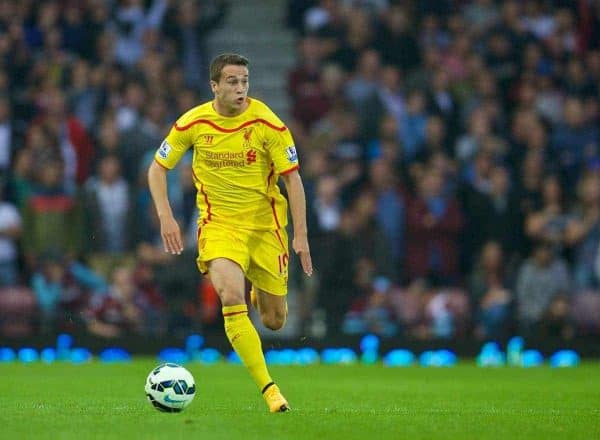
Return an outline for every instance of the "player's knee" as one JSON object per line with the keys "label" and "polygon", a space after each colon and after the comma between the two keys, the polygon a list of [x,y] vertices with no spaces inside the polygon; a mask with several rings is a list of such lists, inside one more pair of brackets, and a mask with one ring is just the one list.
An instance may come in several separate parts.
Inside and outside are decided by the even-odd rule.
{"label": "player's knee", "polygon": [[261,315],[261,319],[264,325],[268,328],[275,331],[281,329],[285,325],[286,319],[286,313],[278,311],[268,313],[264,313]]}
{"label": "player's knee", "polygon": [[243,294],[243,292],[238,292],[233,286],[223,285],[216,288],[218,296],[221,300],[223,306],[230,306],[234,305],[243,304],[245,301]]}

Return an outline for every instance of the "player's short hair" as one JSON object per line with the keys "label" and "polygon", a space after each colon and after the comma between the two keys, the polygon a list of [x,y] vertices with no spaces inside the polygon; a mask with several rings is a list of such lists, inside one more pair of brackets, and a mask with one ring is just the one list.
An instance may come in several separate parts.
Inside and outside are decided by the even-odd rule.
{"label": "player's short hair", "polygon": [[232,53],[226,53],[216,56],[212,61],[210,65],[210,80],[217,82],[219,82],[221,75],[222,70],[225,66],[230,65],[249,66],[249,60],[245,57],[241,55]]}

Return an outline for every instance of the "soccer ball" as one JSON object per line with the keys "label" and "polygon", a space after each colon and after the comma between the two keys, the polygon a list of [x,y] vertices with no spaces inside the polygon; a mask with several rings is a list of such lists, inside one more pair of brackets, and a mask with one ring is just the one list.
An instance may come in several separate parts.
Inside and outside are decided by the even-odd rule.
{"label": "soccer ball", "polygon": [[147,377],[145,385],[145,392],[150,403],[157,409],[164,412],[180,412],[190,404],[194,398],[195,394],[195,382],[193,377],[189,371],[182,366],[172,363],[163,363],[152,370]]}

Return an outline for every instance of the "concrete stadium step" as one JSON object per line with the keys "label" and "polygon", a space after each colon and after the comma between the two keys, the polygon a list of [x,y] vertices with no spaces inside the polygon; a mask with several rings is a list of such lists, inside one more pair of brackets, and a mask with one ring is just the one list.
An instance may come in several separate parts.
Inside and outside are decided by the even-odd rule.
{"label": "concrete stadium step", "polygon": [[286,88],[288,73],[296,61],[296,42],[295,35],[284,26],[286,1],[280,0],[232,0],[228,15],[223,27],[212,33],[208,40],[209,55],[212,57],[222,52],[233,52],[240,53],[248,57],[251,63],[251,86],[250,95],[265,101],[283,120],[288,119],[289,109],[289,101]]}
{"label": "concrete stadium step", "polygon": [[[279,30],[275,31],[269,31],[268,34],[260,34],[248,35],[248,32],[242,29],[236,29],[228,32],[223,32],[219,39],[222,41],[240,44],[251,44],[257,46],[273,46],[277,47],[282,46],[295,46],[295,37],[286,31]],[[256,32],[256,29],[252,28],[252,32]]]}

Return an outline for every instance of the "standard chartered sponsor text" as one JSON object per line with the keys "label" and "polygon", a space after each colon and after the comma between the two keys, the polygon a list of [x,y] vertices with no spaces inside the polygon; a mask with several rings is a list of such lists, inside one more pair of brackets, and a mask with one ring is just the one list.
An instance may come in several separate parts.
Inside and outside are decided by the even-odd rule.
{"label": "standard chartered sponsor text", "polygon": [[239,167],[244,167],[246,163],[245,157],[243,152],[214,152],[207,151],[205,154],[205,161],[206,165],[212,168]]}
{"label": "standard chartered sponsor text", "polygon": [[204,154],[206,154],[206,159],[213,160],[229,160],[244,159],[244,153],[240,151],[241,152],[212,152],[208,151]]}
{"label": "standard chartered sponsor text", "polygon": [[237,167],[244,167],[247,163],[243,160],[206,160],[205,162],[208,167],[214,168]]}

